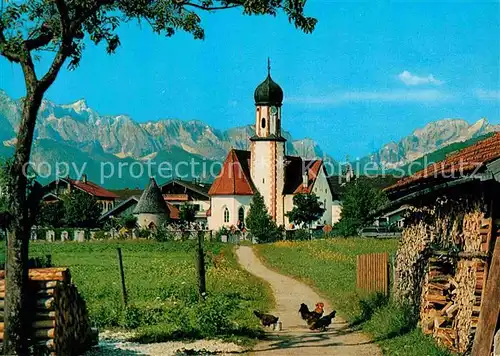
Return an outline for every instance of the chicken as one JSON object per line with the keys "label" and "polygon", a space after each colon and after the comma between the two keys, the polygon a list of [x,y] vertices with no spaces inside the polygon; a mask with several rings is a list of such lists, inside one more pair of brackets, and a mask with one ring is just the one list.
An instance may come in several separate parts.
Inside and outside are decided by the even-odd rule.
{"label": "chicken", "polygon": [[312,324],[311,322],[310,329],[312,330],[316,330],[325,331],[327,327],[331,324],[332,320],[335,316],[336,315],[336,311],[334,310],[329,314],[320,318],[321,319],[315,320]]}
{"label": "chicken", "polygon": [[299,312],[301,315],[302,319],[306,321],[308,325],[310,325],[315,321],[321,318],[323,314],[323,310],[324,304],[320,302],[316,304],[316,306],[315,310],[311,312],[305,303],[302,303],[300,307]]}
{"label": "chicken", "polygon": [[267,327],[273,325],[274,325],[278,322],[279,318],[275,316],[268,314],[260,313],[260,312],[255,310],[254,312],[253,312],[256,317],[259,318],[263,326]]}

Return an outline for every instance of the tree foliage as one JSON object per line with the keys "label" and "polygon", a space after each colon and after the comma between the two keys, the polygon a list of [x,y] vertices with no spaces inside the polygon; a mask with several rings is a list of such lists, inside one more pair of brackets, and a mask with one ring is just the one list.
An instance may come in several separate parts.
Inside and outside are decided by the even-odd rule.
{"label": "tree foliage", "polygon": [[188,204],[183,204],[180,209],[179,216],[180,222],[184,225],[188,226],[195,221],[196,215],[196,211],[194,205]]}
{"label": "tree foliage", "polygon": [[387,202],[387,197],[383,191],[374,187],[366,180],[356,180],[347,183],[345,191],[342,198],[342,206],[341,219],[335,226],[336,233],[342,236],[353,236],[358,234],[359,229],[371,224],[370,213],[378,209]]}
{"label": "tree foliage", "polygon": [[248,228],[253,236],[260,242],[271,242],[280,240],[282,237],[282,231],[271,218],[269,214],[262,195],[258,192],[256,192],[251,202],[249,212],[247,216],[246,223],[247,228]]}
{"label": "tree foliage", "polygon": [[65,220],[68,226],[72,227],[89,228],[97,227],[98,218],[100,217],[102,209],[96,198],[86,193],[79,191],[73,191],[72,193],[65,197],[64,201],[65,211]]}
{"label": "tree foliage", "polygon": [[129,214],[130,215],[125,215],[120,217],[118,221],[119,226],[123,227],[127,229],[131,230],[137,227],[137,222],[138,220],[136,216]]}
{"label": "tree foliage", "polygon": [[292,210],[287,213],[286,214],[290,221],[300,226],[305,226],[310,227],[312,223],[319,220],[323,215],[325,211],[318,197],[313,193],[309,194],[298,194],[293,197],[293,202],[294,206]]}
{"label": "tree foliage", "polygon": [[65,226],[65,220],[66,216],[64,202],[62,201],[57,201],[52,203],[42,203],[36,220],[38,225],[45,227],[59,228]]}

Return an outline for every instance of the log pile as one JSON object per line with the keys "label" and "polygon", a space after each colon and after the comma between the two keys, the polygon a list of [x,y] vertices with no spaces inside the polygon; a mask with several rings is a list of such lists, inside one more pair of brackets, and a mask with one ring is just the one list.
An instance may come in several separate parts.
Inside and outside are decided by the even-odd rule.
{"label": "log pile", "polygon": [[[97,332],[91,328],[86,308],[85,302],[79,294],[74,284],[71,283],[71,276],[68,268],[40,268],[29,270],[29,306],[34,310],[31,322],[31,343],[37,354],[64,355],[75,355],[82,354],[97,342]],[[2,341],[4,328],[3,315],[5,292],[5,272],[0,270],[0,312],[2,316],[2,322],[0,322],[0,337]]]}
{"label": "log pile", "polygon": [[420,314],[421,326],[425,334],[432,335],[439,343],[456,352],[465,353],[471,345],[473,335],[478,323],[483,291],[485,283],[487,264],[487,255],[482,251],[488,238],[491,234],[491,220],[470,214],[471,219],[464,219],[463,240],[464,252],[453,254],[440,253],[435,252],[428,260],[427,269],[422,289],[422,300]]}

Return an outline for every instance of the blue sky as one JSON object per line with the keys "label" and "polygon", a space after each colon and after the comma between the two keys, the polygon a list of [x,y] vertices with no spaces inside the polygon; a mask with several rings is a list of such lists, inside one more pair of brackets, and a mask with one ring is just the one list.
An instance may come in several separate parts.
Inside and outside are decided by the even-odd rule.
{"label": "blue sky", "polygon": [[[315,33],[306,35],[294,28],[285,17],[245,17],[237,10],[202,15],[206,36],[205,41],[195,41],[186,33],[167,38],[154,35],[145,25],[142,29],[134,24],[127,24],[120,29],[122,45],[115,56],[107,56],[103,47],[88,47],[79,68],[73,72],[63,71],[46,97],[58,103],[69,103],[81,98],[102,114],[128,114],[138,121],[156,120],[162,118],[199,119],[219,129],[254,123],[253,90],[266,76],[266,58],[271,56],[273,77],[284,89],[283,125],[295,138],[310,137],[317,141],[324,150],[339,160],[349,154],[352,158],[370,153],[388,141],[397,140],[429,122],[444,118],[462,118],[470,122],[486,117],[493,123],[500,123],[500,7],[498,2],[449,1],[437,3],[433,1],[396,1],[345,2],[309,0],[306,9],[308,15],[316,17],[319,21]],[[21,72],[17,67],[0,59],[0,87],[16,98],[24,94]],[[42,60],[40,69],[48,64]]]}

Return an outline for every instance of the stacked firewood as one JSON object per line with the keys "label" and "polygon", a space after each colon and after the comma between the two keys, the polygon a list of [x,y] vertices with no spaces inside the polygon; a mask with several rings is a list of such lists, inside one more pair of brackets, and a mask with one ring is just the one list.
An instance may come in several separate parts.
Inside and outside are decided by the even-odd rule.
{"label": "stacked firewood", "polygon": [[456,352],[465,352],[470,344],[472,336],[478,322],[481,303],[484,278],[485,263],[480,258],[460,258],[445,256],[429,258],[428,272],[425,278],[423,289],[421,309],[421,325],[424,333],[432,335],[443,345]]}
{"label": "stacked firewood", "polygon": [[[86,308],[85,302],[78,293],[77,289],[71,282],[71,276],[68,268],[41,268],[29,270],[29,306],[33,309],[30,335],[32,344],[37,353],[55,355],[73,355],[82,354],[97,342],[97,332],[91,328]],[[0,270],[0,308],[3,315],[5,292],[5,272]],[[2,320],[0,324],[0,336],[3,341],[4,324]]]}

